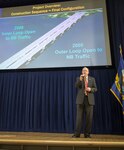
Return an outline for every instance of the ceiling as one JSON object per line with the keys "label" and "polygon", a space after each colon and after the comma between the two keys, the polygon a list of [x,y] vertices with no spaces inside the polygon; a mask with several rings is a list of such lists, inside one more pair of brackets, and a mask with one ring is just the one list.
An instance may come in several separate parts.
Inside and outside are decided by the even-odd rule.
{"label": "ceiling", "polygon": [[37,4],[48,3],[57,2],[68,1],[70,0],[0,0],[0,8],[8,7],[21,6],[28,5]]}

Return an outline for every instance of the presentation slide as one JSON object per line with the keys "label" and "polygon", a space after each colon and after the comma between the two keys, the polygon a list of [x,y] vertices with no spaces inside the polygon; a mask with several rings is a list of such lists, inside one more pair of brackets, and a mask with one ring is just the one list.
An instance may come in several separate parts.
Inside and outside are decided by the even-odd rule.
{"label": "presentation slide", "polygon": [[13,69],[19,69],[42,68],[52,68],[71,67],[94,66],[107,66],[111,65],[111,57],[109,41],[108,28],[107,22],[105,0],[96,0],[95,2],[92,0],[80,0],[76,1],[73,1],[54,3],[27,6],[19,7],[6,8],[0,9],[0,70]]}

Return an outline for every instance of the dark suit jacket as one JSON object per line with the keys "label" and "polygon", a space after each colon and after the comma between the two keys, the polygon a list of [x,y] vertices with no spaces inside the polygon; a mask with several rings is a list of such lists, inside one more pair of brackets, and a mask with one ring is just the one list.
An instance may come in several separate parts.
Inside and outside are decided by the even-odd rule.
{"label": "dark suit jacket", "polygon": [[[85,94],[84,95],[85,86],[84,81],[80,81],[80,79],[81,78],[77,77],[75,85],[78,89],[78,91],[76,100],[76,104],[83,104],[83,102]],[[92,88],[91,89],[91,90],[88,94],[88,100],[90,105],[95,105],[94,94],[94,92],[98,91],[97,90],[96,81],[95,83],[95,78],[94,78],[90,76],[88,76],[88,87]]]}

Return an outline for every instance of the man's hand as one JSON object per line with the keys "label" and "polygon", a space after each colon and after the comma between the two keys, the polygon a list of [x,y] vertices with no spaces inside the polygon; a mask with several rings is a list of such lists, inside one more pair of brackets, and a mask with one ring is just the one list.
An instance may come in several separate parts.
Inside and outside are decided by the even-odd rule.
{"label": "man's hand", "polygon": [[86,91],[89,92],[91,91],[91,88],[89,87],[87,87]]}
{"label": "man's hand", "polygon": [[82,81],[84,77],[85,76],[81,74],[80,77],[80,81]]}

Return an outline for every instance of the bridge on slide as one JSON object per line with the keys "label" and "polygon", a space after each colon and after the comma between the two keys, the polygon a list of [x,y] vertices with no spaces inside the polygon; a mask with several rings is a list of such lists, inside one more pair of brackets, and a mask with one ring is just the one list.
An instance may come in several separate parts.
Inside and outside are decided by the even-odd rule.
{"label": "bridge on slide", "polygon": [[57,39],[57,37],[63,34],[67,30],[80,19],[84,16],[85,12],[79,12],[75,13],[67,19],[58,25],[36,40],[29,45],[24,48],[6,60],[0,64],[0,69],[16,69],[27,63],[29,63],[32,59],[33,57],[39,53],[42,53],[45,49],[45,47],[49,44],[53,42]]}

